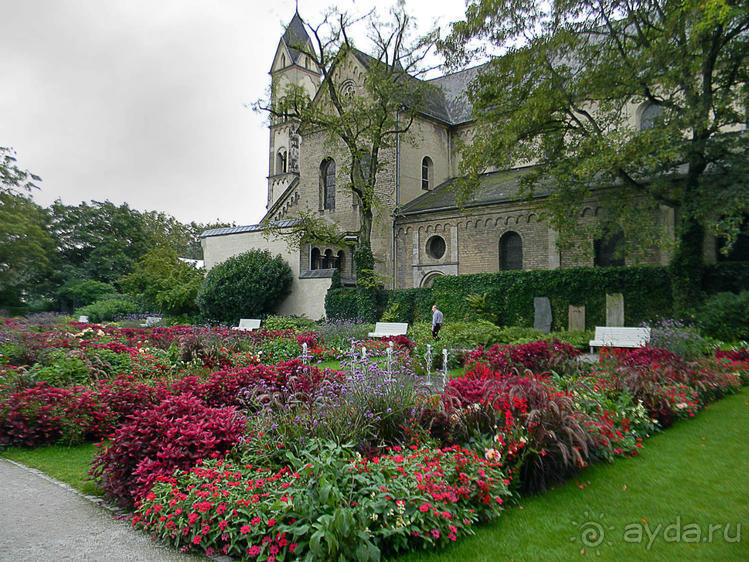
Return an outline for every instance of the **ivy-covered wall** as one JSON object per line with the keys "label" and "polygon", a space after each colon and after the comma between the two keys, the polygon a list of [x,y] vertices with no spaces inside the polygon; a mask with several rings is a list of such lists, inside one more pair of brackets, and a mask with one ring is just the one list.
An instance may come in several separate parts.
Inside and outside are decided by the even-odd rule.
{"label": "ivy-covered wall", "polygon": [[[568,328],[568,305],[584,305],[586,309],[586,328],[605,325],[605,294],[610,293],[623,293],[626,324],[632,326],[653,318],[672,316],[673,301],[668,267],[640,267],[582,268],[506,272],[437,277],[432,288],[408,289],[389,291],[367,291],[360,289],[331,289],[326,299],[327,317],[361,318],[371,321],[415,322],[431,320],[431,304],[437,304],[444,313],[446,321],[488,319],[500,325],[532,327],[534,318],[533,297],[547,296],[551,301],[554,331]],[[726,263],[706,266],[703,277],[703,289],[707,295],[725,291],[749,290],[749,263]]]}

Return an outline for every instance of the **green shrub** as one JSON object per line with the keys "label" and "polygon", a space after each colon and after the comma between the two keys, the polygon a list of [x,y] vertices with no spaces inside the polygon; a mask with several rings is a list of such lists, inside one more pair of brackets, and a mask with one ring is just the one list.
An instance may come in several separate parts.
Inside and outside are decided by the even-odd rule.
{"label": "green shrub", "polygon": [[90,322],[114,321],[115,316],[133,314],[137,314],[146,312],[145,307],[135,299],[129,296],[123,295],[109,295],[87,306],[76,309],[74,313],[75,316],[88,316]]}
{"label": "green shrub", "polygon": [[228,259],[209,271],[198,294],[197,300],[201,313],[210,319],[235,325],[241,318],[257,318],[274,312],[290,292],[293,275],[288,263],[279,255],[274,257],[266,250],[252,250]]}
{"label": "green shrub", "polygon": [[290,330],[305,331],[314,330],[316,325],[315,321],[302,316],[277,316],[273,315],[266,318],[262,321],[262,329],[270,331],[281,330]]}
{"label": "green shrub", "polygon": [[696,320],[704,335],[727,341],[749,340],[749,291],[744,291],[738,294],[725,292],[717,294],[709,298],[696,316]]}
{"label": "green shrub", "polygon": [[93,303],[105,296],[117,294],[117,290],[110,284],[92,280],[71,279],[64,284],[56,291],[56,296],[61,310],[69,311],[75,308],[88,305]]}
{"label": "green shrub", "polygon": [[51,350],[43,355],[43,361],[32,366],[27,373],[36,383],[45,382],[50,386],[55,387],[61,387],[73,385],[86,385],[89,381],[89,371],[86,363],[81,358],[71,354],[67,354],[61,350]]}

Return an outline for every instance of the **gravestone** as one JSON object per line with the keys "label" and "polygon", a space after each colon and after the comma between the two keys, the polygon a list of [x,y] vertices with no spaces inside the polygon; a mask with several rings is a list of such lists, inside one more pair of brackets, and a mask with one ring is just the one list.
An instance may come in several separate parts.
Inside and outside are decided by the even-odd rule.
{"label": "gravestone", "polygon": [[568,329],[570,332],[577,331],[585,331],[585,305],[578,306],[570,305],[568,312]]}
{"label": "gravestone", "polygon": [[551,331],[552,319],[552,313],[550,301],[548,297],[534,297],[534,328],[544,333],[548,333]]}
{"label": "gravestone", "polygon": [[606,294],[606,326],[624,326],[624,299],[622,293],[616,293],[612,294]]}

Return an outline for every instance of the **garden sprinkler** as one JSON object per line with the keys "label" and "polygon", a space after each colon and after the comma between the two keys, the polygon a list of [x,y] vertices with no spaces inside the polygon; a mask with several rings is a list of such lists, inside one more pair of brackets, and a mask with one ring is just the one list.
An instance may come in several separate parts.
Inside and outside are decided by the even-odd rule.
{"label": "garden sprinkler", "polygon": [[392,340],[389,342],[389,346],[386,351],[387,355],[387,363],[388,375],[392,377],[392,356],[394,343]]}
{"label": "garden sprinkler", "polygon": [[426,364],[427,376],[431,376],[432,351],[431,347],[432,348],[431,344],[427,344],[427,351],[425,355]]}
{"label": "garden sprinkler", "polygon": [[443,358],[443,388],[445,388],[447,384],[448,372],[448,348],[443,348],[442,352]]}

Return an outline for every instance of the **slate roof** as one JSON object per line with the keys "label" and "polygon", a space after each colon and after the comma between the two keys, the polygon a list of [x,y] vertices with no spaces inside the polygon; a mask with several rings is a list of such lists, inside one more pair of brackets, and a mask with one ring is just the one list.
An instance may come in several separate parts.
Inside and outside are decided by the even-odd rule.
{"label": "slate roof", "polygon": [[442,102],[444,106],[448,117],[447,122],[453,125],[465,123],[472,120],[472,105],[468,98],[468,88],[471,83],[486,65],[481,65],[429,80],[428,82],[437,88],[442,94]]}
{"label": "slate roof", "polygon": [[265,224],[260,224],[241,226],[237,226],[220,228],[207,230],[201,233],[200,238],[205,238],[215,236],[219,236],[242,233],[249,232],[257,232],[265,229],[271,226],[281,228],[291,226],[298,223],[300,219],[285,219],[287,220],[277,221]]}
{"label": "slate roof", "polygon": [[304,23],[297,11],[296,11],[283,36],[283,40],[287,47],[292,58],[292,62],[296,63],[302,53],[297,49],[292,46],[295,45],[305,45],[311,40],[305,28]]}
{"label": "slate roof", "polygon": [[[508,202],[518,200],[520,179],[530,171],[530,167],[526,167],[483,174],[479,179],[480,185],[462,207],[471,207]],[[400,210],[400,215],[406,216],[429,212],[458,209],[457,194],[452,185],[456,178],[451,178],[430,191],[405,204]],[[548,195],[548,190],[537,188],[533,197],[543,197]]]}

